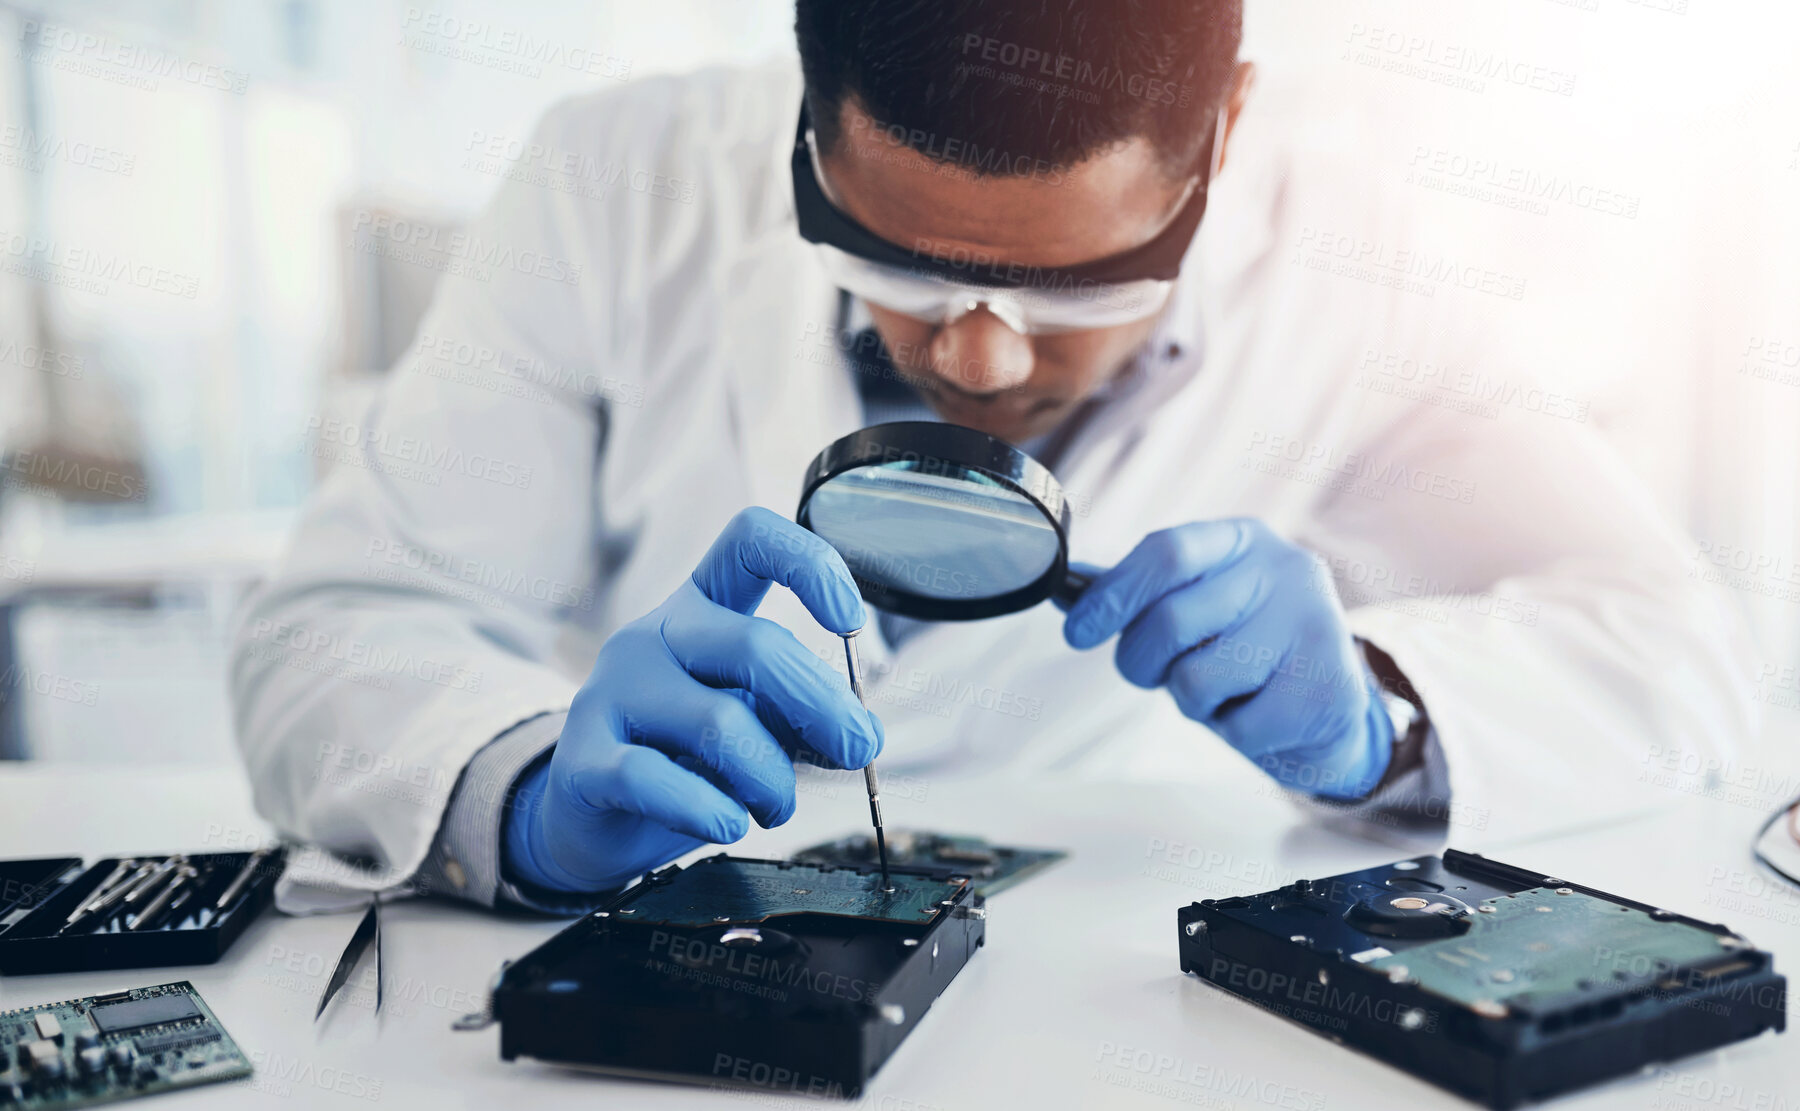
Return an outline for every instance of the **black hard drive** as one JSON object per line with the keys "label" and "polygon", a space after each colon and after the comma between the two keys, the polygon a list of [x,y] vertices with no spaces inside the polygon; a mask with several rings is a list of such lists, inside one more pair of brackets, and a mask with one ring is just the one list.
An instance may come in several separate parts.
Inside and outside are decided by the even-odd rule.
{"label": "black hard drive", "polygon": [[985,940],[985,906],[968,877],[893,869],[885,887],[878,869],[747,859],[723,854],[654,873],[504,970],[493,994],[493,1016],[501,1025],[501,1055],[593,1068],[617,1074],[804,1096],[854,1096],[899,1045]]}
{"label": "black hard drive", "polygon": [[1772,957],[1729,929],[1471,854],[1448,850],[1443,857],[1425,856],[1253,895],[1194,903],[1178,912],[1178,944],[1183,971],[1472,1100],[1500,1110],[1786,1026],[1786,980],[1774,971]]}

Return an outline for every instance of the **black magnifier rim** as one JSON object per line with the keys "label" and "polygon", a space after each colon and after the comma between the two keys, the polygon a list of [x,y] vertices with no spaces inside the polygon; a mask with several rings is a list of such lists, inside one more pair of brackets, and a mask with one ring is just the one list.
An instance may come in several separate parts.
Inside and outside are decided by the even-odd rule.
{"label": "black magnifier rim", "polygon": [[810,500],[820,485],[857,468],[909,461],[935,461],[959,468],[978,471],[1026,498],[1054,529],[1058,541],[1056,557],[1048,571],[1028,585],[1000,595],[978,599],[948,599],[926,596],[861,578],[852,573],[865,601],[885,611],[907,617],[936,621],[977,620],[1017,612],[1044,601],[1067,576],[1071,511],[1063,489],[1047,467],[1009,443],[972,428],[940,422],[894,422],[865,428],[831,443],[813,459],[806,472],[795,521],[810,531]]}

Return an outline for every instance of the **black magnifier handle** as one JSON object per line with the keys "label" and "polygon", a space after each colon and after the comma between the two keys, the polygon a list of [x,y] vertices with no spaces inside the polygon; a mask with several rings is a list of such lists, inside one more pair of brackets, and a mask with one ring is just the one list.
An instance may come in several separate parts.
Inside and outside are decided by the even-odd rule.
{"label": "black magnifier handle", "polygon": [[1097,577],[1097,572],[1079,567],[1072,566],[1067,571],[1063,579],[1052,591],[1051,598],[1054,603],[1065,611],[1075,603]]}

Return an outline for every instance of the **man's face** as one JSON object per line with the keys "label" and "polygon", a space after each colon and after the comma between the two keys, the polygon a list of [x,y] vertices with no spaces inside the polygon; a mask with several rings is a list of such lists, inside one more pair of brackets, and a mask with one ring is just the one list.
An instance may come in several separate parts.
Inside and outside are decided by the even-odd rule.
{"label": "man's face", "polygon": [[[838,144],[821,158],[828,192],[844,212],[887,241],[963,257],[963,252],[1025,266],[1066,267],[1107,257],[1148,243],[1175,217],[1190,193],[1192,179],[1171,174],[1148,139],[1140,136],[1095,154],[1076,166],[1033,175],[980,177],[889,140],[853,99],[843,104]],[[1019,335],[983,306],[944,324],[923,321],[870,303],[869,310],[893,360],[943,418],[1016,443],[1047,432],[1124,367],[1156,327],[1156,317],[1114,327],[1039,335]],[[1232,118],[1242,95],[1233,97]]]}

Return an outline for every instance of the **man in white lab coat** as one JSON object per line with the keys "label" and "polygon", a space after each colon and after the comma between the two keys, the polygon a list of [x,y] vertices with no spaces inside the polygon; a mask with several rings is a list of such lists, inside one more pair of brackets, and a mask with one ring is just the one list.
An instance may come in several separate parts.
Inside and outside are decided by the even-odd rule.
{"label": "man in white lab coat", "polygon": [[[1405,219],[1359,181],[1355,154],[1297,140],[1295,104],[1236,60],[1241,16],[1233,0],[1067,4],[800,0],[801,74],[788,66],[648,80],[558,105],[526,143],[479,151],[507,179],[477,223],[436,246],[452,260],[411,350],[364,419],[315,421],[318,450],[339,461],[309,504],[287,558],[242,615],[232,671],[240,737],[260,808],[280,827],[349,862],[321,879],[345,890],[431,886],[481,902],[569,908],[701,844],[784,821],[795,811],[794,759],[933,775],[990,769],[1097,776],[1141,765],[1141,740],[1157,736],[1222,767],[1242,753],[1275,784],[1353,813],[1396,812],[1501,833],[1582,807],[1627,805],[1651,752],[1713,757],[1747,728],[1736,630],[1683,571],[1678,537],[1556,393],[1509,376],[1497,413],[1461,403],[1452,383],[1497,350],[1452,297],[1503,303],[1516,281],[1403,252]],[[1021,444],[1055,470],[1076,506],[1072,557],[1105,569],[1081,602],[972,623],[916,623],[866,612],[837,553],[788,520],[808,459],[845,432],[890,418],[951,420]],[[828,664],[863,622],[872,717]],[[395,252],[417,246],[413,229],[374,220],[369,235]]]}

